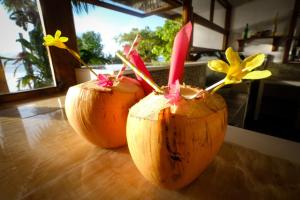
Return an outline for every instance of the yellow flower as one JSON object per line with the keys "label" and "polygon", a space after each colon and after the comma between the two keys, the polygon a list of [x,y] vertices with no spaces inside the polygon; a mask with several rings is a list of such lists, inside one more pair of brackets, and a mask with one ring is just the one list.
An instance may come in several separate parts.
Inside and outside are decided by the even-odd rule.
{"label": "yellow flower", "polygon": [[59,48],[67,49],[67,47],[64,43],[68,41],[68,38],[66,37],[60,37],[61,35],[61,31],[59,30],[58,29],[55,33],[54,37],[51,35],[47,35],[44,37],[44,41],[46,41],[42,44],[45,46],[55,46]]}
{"label": "yellow flower", "polygon": [[225,62],[221,60],[213,60],[208,62],[208,66],[211,70],[219,72],[226,73],[227,74],[224,80],[224,85],[231,84],[235,84],[239,83],[244,79],[259,79],[266,78],[270,76],[271,76],[271,72],[269,70],[265,70],[259,71],[260,70],[252,71],[253,70],[258,67],[264,62],[265,56],[264,54],[258,54],[248,57],[242,61],[241,60],[238,54],[238,52],[232,51],[234,50],[230,47],[226,50],[225,54],[229,65]]}

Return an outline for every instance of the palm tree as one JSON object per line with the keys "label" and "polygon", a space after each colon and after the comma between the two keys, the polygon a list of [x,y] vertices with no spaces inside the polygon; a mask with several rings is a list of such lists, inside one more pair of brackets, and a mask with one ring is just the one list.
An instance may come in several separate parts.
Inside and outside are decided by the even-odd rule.
{"label": "palm tree", "polygon": [[[16,25],[22,28],[23,30],[28,31],[29,25],[32,25],[33,29],[29,31],[29,41],[21,37],[15,41],[20,42],[22,48],[22,52],[20,52],[16,58],[12,58],[0,57],[0,59],[3,59],[5,65],[8,62],[12,62],[17,65],[15,72],[19,69],[19,66],[24,66],[26,73],[24,76],[19,78],[17,86],[18,86],[19,91],[21,87],[38,88],[48,86],[53,84],[53,80],[51,70],[49,66],[49,62],[46,51],[45,47],[42,45],[43,41],[43,37],[42,26],[40,19],[36,0],[0,0],[0,2],[4,7],[10,14],[10,19],[15,21]],[[71,0],[76,12],[88,12],[88,4],[81,2],[77,0]],[[34,71],[34,65],[37,68]]]}

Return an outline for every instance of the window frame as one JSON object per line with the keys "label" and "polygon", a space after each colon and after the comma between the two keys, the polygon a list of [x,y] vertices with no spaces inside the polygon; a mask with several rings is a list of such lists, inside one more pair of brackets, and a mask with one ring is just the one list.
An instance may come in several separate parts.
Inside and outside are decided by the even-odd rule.
{"label": "window frame", "polygon": [[[37,89],[28,91],[20,91],[20,92],[4,94],[0,95],[0,103],[26,99],[30,99],[64,92],[72,85],[76,84],[75,68],[79,68],[80,64],[66,52],[60,49],[54,48],[47,48],[50,64],[52,67],[55,85],[50,87]],[[72,9],[71,0],[37,0],[39,10],[43,27],[44,34],[47,33],[55,34],[56,29],[60,29],[63,33],[69,37],[68,46],[78,52],[76,40],[76,35]],[[208,20],[193,12],[191,18],[193,22],[223,34],[223,51],[227,47],[228,43],[230,24],[231,10],[231,6],[227,0],[216,0],[226,9],[225,24],[225,29],[213,22],[215,0],[211,0],[210,9],[210,19]],[[220,51],[220,50],[205,48],[191,46],[190,53],[199,53],[215,51]],[[178,16],[178,13],[173,16],[166,15],[163,12],[159,13],[154,13],[167,18],[173,18]],[[83,2],[87,3],[96,2],[92,0],[80,0]],[[172,6],[177,7],[179,6],[179,0]],[[183,4],[188,0],[182,0]],[[169,0],[165,0],[168,2],[173,2]],[[190,4],[192,12],[192,7]]]}
{"label": "window frame", "polygon": [[[223,51],[227,48],[228,44],[230,28],[230,22],[232,6],[230,4],[227,0],[211,0],[210,7],[210,9],[209,20],[203,17],[196,13],[193,13],[193,23],[195,23],[201,25],[219,33],[223,34],[223,43],[222,48],[221,50],[217,49],[207,48],[195,46],[191,45],[191,53],[203,53],[217,51]],[[225,20],[225,26],[224,28],[214,23],[214,15],[215,1],[218,1],[219,4],[224,7],[226,11]]]}
{"label": "window frame", "polygon": [[[80,67],[79,63],[66,52],[60,49],[47,47],[48,54],[50,66],[53,72],[53,76],[54,86],[25,91],[3,94],[0,95],[0,103],[5,103],[13,101],[38,98],[38,97],[51,95],[64,92],[72,85],[76,84],[75,68]],[[70,0],[63,1],[59,0],[37,0],[37,4],[41,19],[44,34],[49,33],[54,34],[57,29],[61,30],[63,33],[69,37],[68,46],[74,50],[78,52],[76,41],[76,36],[73,17],[71,2]]]}

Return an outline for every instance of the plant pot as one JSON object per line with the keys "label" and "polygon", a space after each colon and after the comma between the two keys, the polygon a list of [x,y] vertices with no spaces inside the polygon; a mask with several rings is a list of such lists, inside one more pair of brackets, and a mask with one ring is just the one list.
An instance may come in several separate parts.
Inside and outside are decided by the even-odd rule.
{"label": "plant pot", "polygon": [[[135,164],[144,177],[151,182],[159,186],[170,189],[176,189],[184,187],[194,180],[204,171],[214,158],[223,142],[227,126],[227,108],[224,99],[220,96],[216,94],[205,94],[202,98],[190,100],[181,99],[177,106],[167,106],[166,97],[152,93],[146,97],[132,107],[129,112],[127,123],[127,140],[130,153]],[[181,87],[181,94],[192,94],[196,92],[197,88]]]}
{"label": "plant pot", "polygon": [[140,85],[135,80],[125,77],[123,77],[119,82],[110,88],[107,88],[97,85],[97,81],[90,81],[70,87],[67,93],[65,103],[65,109],[68,120],[74,130],[85,138],[90,142],[98,146],[105,148],[114,148],[122,146],[126,144],[126,122],[129,108],[144,97],[144,92]]}

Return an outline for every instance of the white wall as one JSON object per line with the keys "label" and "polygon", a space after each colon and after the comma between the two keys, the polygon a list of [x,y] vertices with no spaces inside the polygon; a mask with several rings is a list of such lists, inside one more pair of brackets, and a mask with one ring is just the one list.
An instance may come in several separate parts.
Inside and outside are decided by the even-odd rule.
{"label": "white wall", "polygon": [[216,49],[222,49],[223,47],[223,34],[220,33],[205,27],[201,25],[195,23],[194,25],[193,42],[193,46],[198,47]]}
{"label": "white wall", "polygon": [[[242,34],[247,22],[249,25],[249,35],[250,35],[258,31],[267,30],[267,29],[272,30],[273,19],[278,11],[278,22],[277,35],[287,35],[289,27],[290,19],[293,9],[295,0],[253,0],[246,3],[236,7],[233,7],[232,13],[231,24],[231,28],[229,44],[237,50],[238,46],[237,39],[242,39]],[[283,46],[279,48],[278,52],[271,52],[272,45],[271,45],[271,39],[267,40],[255,41],[247,44],[245,48],[244,47],[245,54],[251,54],[255,52],[260,52],[264,53],[271,54],[275,57],[273,61],[281,61],[283,50],[284,52]],[[280,45],[284,46],[284,43]]]}

